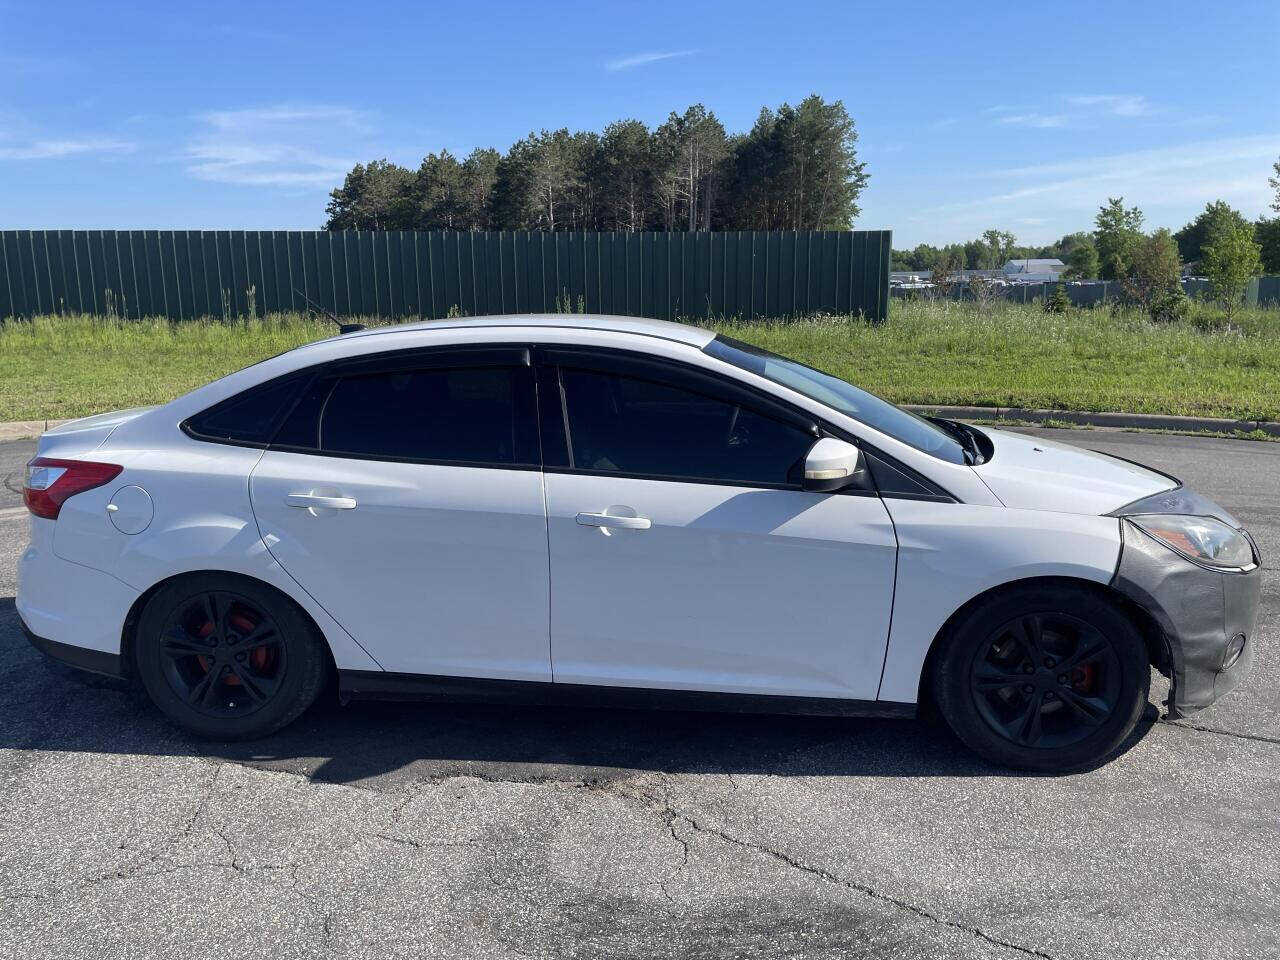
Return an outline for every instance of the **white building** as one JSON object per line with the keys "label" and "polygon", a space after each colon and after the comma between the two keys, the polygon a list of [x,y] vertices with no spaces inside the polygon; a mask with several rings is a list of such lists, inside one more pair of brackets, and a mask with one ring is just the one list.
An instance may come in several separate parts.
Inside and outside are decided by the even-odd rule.
{"label": "white building", "polygon": [[1055,258],[1027,258],[1007,261],[1003,268],[1003,274],[1007,280],[1021,282],[1055,282],[1061,279],[1061,275],[1067,268],[1062,260]]}

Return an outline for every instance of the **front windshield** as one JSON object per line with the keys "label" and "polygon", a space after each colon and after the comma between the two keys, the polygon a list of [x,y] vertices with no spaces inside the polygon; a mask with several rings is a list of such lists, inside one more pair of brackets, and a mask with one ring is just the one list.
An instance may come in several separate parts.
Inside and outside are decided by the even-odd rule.
{"label": "front windshield", "polygon": [[798,362],[718,334],[703,350],[711,356],[752,372],[845,414],[893,438],[948,462],[963,464],[966,460],[963,446],[953,437],[934,424],[849,383]]}

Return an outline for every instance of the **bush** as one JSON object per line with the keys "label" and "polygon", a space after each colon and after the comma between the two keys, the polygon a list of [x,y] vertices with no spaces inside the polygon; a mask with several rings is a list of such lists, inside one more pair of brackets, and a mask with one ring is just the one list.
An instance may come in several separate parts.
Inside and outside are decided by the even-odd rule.
{"label": "bush", "polygon": [[1190,314],[1191,304],[1183,289],[1179,288],[1154,298],[1147,309],[1152,322],[1165,324],[1182,322],[1187,320]]}
{"label": "bush", "polygon": [[1063,285],[1059,283],[1055,287],[1052,293],[1044,302],[1044,312],[1054,314],[1064,314],[1070,311],[1072,303]]}

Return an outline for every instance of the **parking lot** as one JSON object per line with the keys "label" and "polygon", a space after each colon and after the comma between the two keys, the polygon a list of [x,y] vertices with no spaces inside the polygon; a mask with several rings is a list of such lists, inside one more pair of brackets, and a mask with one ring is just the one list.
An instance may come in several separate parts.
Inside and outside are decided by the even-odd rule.
{"label": "parking lot", "polygon": [[[1089,773],[1058,777],[1011,775],[974,759],[945,729],[933,723],[433,705],[364,704],[323,706],[269,740],[237,745],[201,743],[178,733],[133,694],[108,680],[81,682],[47,664],[21,637],[14,608],[15,566],[29,523],[18,492],[33,442],[0,443],[0,923],[0,957],[548,957],[1280,957],[1280,630],[1276,572],[1266,571],[1253,676],[1228,699],[1188,722],[1163,722],[1154,706],[1121,757]],[[1235,512],[1253,530],[1268,561],[1280,554],[1280,444],[1098,431],[1032,431],[1151,464],[1182,478]]]}

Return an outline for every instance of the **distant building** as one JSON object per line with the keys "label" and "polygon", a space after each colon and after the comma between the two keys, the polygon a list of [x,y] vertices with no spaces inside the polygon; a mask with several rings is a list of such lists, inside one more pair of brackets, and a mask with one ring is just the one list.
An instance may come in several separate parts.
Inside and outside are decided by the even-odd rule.
{"label": "distant building", "polygon": [[1008,281],[1029,282],[1054,282],[1061,279],[1061,274],[1068,268],[1062,260],[1055,258],[1026,258],[1007,261],[1003,268],[1003,275]]}

